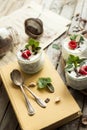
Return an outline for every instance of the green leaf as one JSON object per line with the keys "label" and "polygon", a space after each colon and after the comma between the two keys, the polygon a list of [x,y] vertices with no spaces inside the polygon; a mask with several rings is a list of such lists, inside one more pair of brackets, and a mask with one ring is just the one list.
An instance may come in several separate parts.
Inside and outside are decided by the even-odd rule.
{"label": "green leaf", "polygon": [[73,64],[67,64],[69,65],[65,66],[65,70],[68,71],[72,70],[73,66]]}
{"label": "green leaf", "polygon": [[70,37],[71,40],[75,40],[77,36],[76,34],[72,35]]}
{"label": "green leaf", "polygon": [[83,43],[84,39],[83,36],[74,34],[75,35],[71,35],[70,38],[72,40],[76,40],[77,36],[80,36],[80,38],[79,42]]}
{"label": "green leaf", "polygon": [[38,80],[38,84],[37,82],[38,86],[38,88],[42,88],[46,87],[46,84],[44,83],[42,82],[44,81]]}
{"label": "green leaf", "polygon": [[80,37],[80,42],[82,43],[84,40],[83,36]]}
{"label": "green leaf", "polygon": [[44,88],[48,86],[46,85],[52,82],[51,78],[47,77],[48,78],[41,77],[43,78],[39,78],[37,82],[38,88]]}
{"label": "green leaf", "polygon": [[80,63],[80,66],[82,66],[87,62],[84,61]]}
{"label": "green leaf", "polygon": [[30,46],[34,46],[36,49],[39,45],[39,41],[36,40],[32,38],[30,38],[28,43],[29,43]]}
{"label": "green leaf", "polygon": [[60,49],[58,45],[59,44],[53,44],[52,47],[53,48],[57,50],[59,50]]}
{"label": "green leaf", "polygon": [[39,41],[36,40],[32,38],[30,38],[27,45],[24,46],[26,47],[24,48],[29,49],[29,45],[30,46],[32,47],[32,51],[36,53],[37,52],[42,48],[40,46],[39,48],[39,43],[40,45]]}
{"label": "green leaf", "polygon": [[78,59],[77,55],[76,57],[73,55],[69,55],[67,62],[69,64],[75,63]]}
{"label": "green leaf", "polygon": [[27,49],[29,49],[29,44],[26,44],[25,47]]}
{"label": "green leaf", "polygon": [[[71,55],[70,54],[66,63],[66,65],[68,68],[69,70],[69,66],[70,68],[73,64],[75,69],[76,68],[79,66],[80,66],[81,63],[85,60],[87,60],[85,58],[81,58],[81,59],[77,56]],[[71,65],[71,66],[70,67],[70,65]],[[67,68],[66,67],[66,69],[67,69]]]}

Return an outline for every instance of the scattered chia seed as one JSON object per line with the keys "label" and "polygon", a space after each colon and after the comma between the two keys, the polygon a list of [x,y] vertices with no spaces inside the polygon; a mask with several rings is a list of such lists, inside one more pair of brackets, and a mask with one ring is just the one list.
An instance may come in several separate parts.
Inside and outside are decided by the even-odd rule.
{"label": "scattered chia seed", "polygon": [[50,98],[46,98],[45,101],[45,103],[48,103],[50,100]]}

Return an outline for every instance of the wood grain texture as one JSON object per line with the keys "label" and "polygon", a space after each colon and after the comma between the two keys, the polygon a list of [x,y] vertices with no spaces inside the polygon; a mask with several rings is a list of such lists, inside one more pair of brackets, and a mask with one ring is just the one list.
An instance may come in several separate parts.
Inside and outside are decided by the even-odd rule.
{"label": "wood grain texture", "polygon": [[8,106],[2,121],[0,126],[0,130],[16,130],[18,123],[18,122],[15,115],[13,110],[11,104],[8,104]]}
{"label": "wood grain texture", "polygon": [[8,104],[9,100],[6,92],[3,85],[2,83],[0,86],[0,125],[3,118],[4,114],[6,110],[6,108]]}
{"label": "wood grain texture", "polygon": [[[1,4],[0,9],[0,17],[6,16],[11,13],[15,11],[16,10],[21,9],[19,8],[24,7],[22,6],[28,4],[31,0],[0,0],[0,6]],[[42,2],[40,1],[42,0],[32,0],[34,1],[38,3]]]}

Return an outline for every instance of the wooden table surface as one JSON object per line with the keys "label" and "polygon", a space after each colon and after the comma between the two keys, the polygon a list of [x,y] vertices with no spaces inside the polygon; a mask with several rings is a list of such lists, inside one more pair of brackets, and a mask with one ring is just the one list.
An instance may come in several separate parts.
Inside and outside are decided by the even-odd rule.
{"label": "wooden table surface", "polygon": [[[36,1],[45,7],[55,12],[56,13],[61,15],[71,20],[73,22],[68,27],[67,33],[84,32],[82,31],[87,30],[87,0],[33,0]],[[3,84],[0,80],[0,130],[20,130],[20,127],[17,120],[11,105],[9,99],[3,86]],[[83,113],[82,117],[79,118],[59,128],[56,129],[61,130],[86,130],[87,128],[87,126],[82,125],[82,123],[81,121],[84,116],[87,115],[87,96],[83,94],[79,91],[74,90],[70,88],[69,89],[70,91],[73,96],[80,107]],[[55,68],[58,72],[63,80],[64,80],[63,73],[62,75],[62,71],[60,68],[61,54],[60,56],[61,52],[59,49],[55,49],[52,45],[56,44],[59,46],[60,46],[61,40],[65,37],[66,33],[63,35],[55,41],[49,46],[45,49],[46,54],[48,55],[50,60],[55,67]],[[0,17],[2,17],[9,14],[14,11],[20,8],[30,0],[0,0]],[[5,64],[10,61],[3,61],[4,63]],[[0,64],[1,67],[2,63],[2,61]],[[0,60],[4,60],[2,59],[0,59]]]}

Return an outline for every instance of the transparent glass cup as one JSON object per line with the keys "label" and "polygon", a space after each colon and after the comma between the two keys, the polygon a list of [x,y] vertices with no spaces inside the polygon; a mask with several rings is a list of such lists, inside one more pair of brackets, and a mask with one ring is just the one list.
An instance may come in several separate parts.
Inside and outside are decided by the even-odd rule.
{"label": "transparent glass cup", "polygon": [[5,27],[1,28],[0,29],[0,58],[4,56],[4,54],[5,56],[8,51],[12,51],[14,46],[19,43],[19,39],[18,34],[16,30],[13,30],[15,29],[11,27],[3,28]]}
{"label": "transparent glass cup", "polygon": [[41,51],[32,58],[30,59],[32,60],[27,60],[21,57],[20,51],[17,52],[17,57],[18,63],[23,72],[30,74],[33,74],[38,72],[43,68],[44,64],[44,53],[42,49]]}

